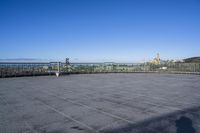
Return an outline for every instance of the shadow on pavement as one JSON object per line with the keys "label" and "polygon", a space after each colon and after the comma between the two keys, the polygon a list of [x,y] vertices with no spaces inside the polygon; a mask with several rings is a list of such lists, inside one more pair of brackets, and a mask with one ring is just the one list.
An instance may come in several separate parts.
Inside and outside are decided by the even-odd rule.
{"label": "shadow on pavement", "polygon": [[198,107],[196,107],[185,109],[182,111],[178,111],[160,116],[152,118],[150,118],[146,120],[138,122],[134,124],[130,124],[118,127],[115,125],[113,125],[110,127],[99,132],[104,133],[200,133],[200,106]]}
{"label": "shadow on pavement", "polygon": [[196,132],[194,128],[193,129],[193,124],[191,119],[187,117],[183,116],[179,119],[177,120],[176,121],[177,133],[195,133]]}

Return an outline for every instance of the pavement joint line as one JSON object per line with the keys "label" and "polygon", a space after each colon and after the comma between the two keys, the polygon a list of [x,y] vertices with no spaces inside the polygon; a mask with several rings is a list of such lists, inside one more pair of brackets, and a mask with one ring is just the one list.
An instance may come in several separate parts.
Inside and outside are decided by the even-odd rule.
{"label": "pavement joint line", "polygon": [[[148,101],[144,102],[147,104],[154,105],[156,107],[163,107],[160,105],[154,104],[150,102],[146,102]],[[116,103],[119,105],[125,105],[128,103],[126,102],[122,103]],[[62,98],[58,97],[60,98],[61,99],[67,100],[73,102],[74,102],[74,101],[64,98],[60,97]],[[145,109],[144,112],[146,112],[151,111],[149,109]],[[135,98],[129,98],[126,100],[132,100]],[[85,96],[83,97],[90,98],[89,96],[82,95]],[[111,102],[113,101],[108,101],[114,104],[117,104],[113,102]],[[59,96],[56,95],[53,95],[54,96],[57,97]],[[48,93],[50,94],[48,95],[52,95],[53,94]],[[77,103],[75,104],[81,104],[79,103],[75,102]],[[182,110],[180,109],[176,108],[178,109],[176,110]],[[135,96],[138,97],[140,96]],[[64,90],[65,90],[65,89],[64,88]],[[87,106],[87,105],[86,104],[86,106]]]}
{"label": "pavement joint line", "polygon": [[84,107],[90,109],[97,111],[108,116],[113,117],[111,118],[116,118],[116,119],[124,121],[130,124],[134,124],[135,122],[125,119],[116,115],[114,115],[110,113],[106,112],[96,108],[91,107],[87,105],[81,103],[75,102],[71,100],[61,97],[58,96],[53,94],[53,93],[46,92],[42,91],[39,90],[39,91],[52,96],[56,97],[65,101],[71,102],[71,103],[79,105]]}
{"label": "pavement joint line", "polygon": [[118,123],[118,122],[123,120],[119,120],[117,121],[116,121],[112,123],[102,127],[97,130],[99,132],[100,132],[105,129],[109,127],[110,127],[116,123]]}
{"label": "pavement joint line", "polygon": [[80,121],[76,120],[72,118],[66,114],[60,111],[49,105],[42,101],[37,98],[31,97],[33,98],[44,105],[45,106],[57,113],[65,117],[66,118],[71,120],[89,129],[90,130],[95,131],[95,133],[100,133],[98,132],[93,128],[86,124]]}
{"label": "pavement joint line", "polygon": [[[83,126],[88,128],[90,130],[95,131],[95,133],[100,133],[98,132],[93,128],[89,126],[84,123],[79,121],[72,118],[66,114],[62,112],[47,104],[37,98],[34,100],[36,100],[44,105],[50,109],[63,116],[66,118],[67,118]],[[28,123],[29,122],[25,122],[30,126],[27,128],[31,127]],[[32,129],[32,128],[30,129],[34,131],[36,131]],[[40,133],[38,132],[37,132],[35,133]],[[32,98],[34,98],[33,96]]]}
{"label": "pavement joint line", "polygon": [[[127,104],[127,102],[124,102],[124,103],[115,103],[111,101],[108,101],[114,104],[118,104],[118,105],[126,105]],[[144,102],[151,105],[153,105],[157,107],[159,107],[161,105],[154,104],[149,102]],[[87,98],[91,98],[89,96],[82,95]],[[134,98],[128,98],[127,100],[133,100]],[[61,98],[61,99],[67,100],[66,98]],[[54,95],[54,96],[59,97],[57,95]],[[139,96],[136,96],[136,97],[139,97]],[[148,109],[145,110],[145,111],[147,110],[148,111]],[[52,95],[51,93],[50,95]],[[65,89],[64,89],[65,90]],[[69,99],[68,99],[69,100]],[[73,101],[72,101],[73,102]]]}
{"label": "pavement joint line", "polygon": [[96,132],[97,133],[98,133],[98,131],[86,124],[82,122],[75,119],[74,119],[68,115],[62,112],[47,104],[42,101],[37,99],[37,101],[38,101],[50,109],[59,114],[65,117],[66,118],[71,120],[83,126],[88,128],[88,129]]}
{"label": "pavement joint line", "polygon": [[[128,123],[134,123],[134,122],[123,118],[116,115],[114,115],[110,113],[103,111],[99,109],[88,106],[87,105],[76,102],[69,100],[71,103],[78,104],[82,106],[84,106],[93,110],[95,110],[102,113],[103,114],[105,114],[111,117],[116,118],[120,120],[126,121]],[[66,100],[68,101],[67,98]]]}
{"label": "pavement joint line", "polygon": [[[134,98],[128,98],[125,100],[132,100],[137,97],[146,97],[146,95],[142,94],[137,94],[137,96],[136,94]],[[66,90],[70,92],[70,93],[74,93],[74,91],[63,88],[62,89],[62,90]],[[118,90],[121,92],[126,92],[127,94],[127,90]],[[157,97],[158,98],[163,100],[166,101],[165,98]],[[84,89],[92,91],[91,90],[93,91],[93,89],[84,88]],[[82,96],[87,97],[89,96],[86,96],[84,93]],[[107,94],[106,92],[104,96],[107,95]],[[104,93],[104,91],[99,91],[102,92]],[[115,92],[114,90],[113,92]],[[106,97],[107,97],[108,96],[106,96]],[[151,102],[151,104],[152,104],[152,103]]]}
{"label": "pavement joint line", "polygon": [[[135,96],[134,98],[128,98],[125,100],[132,100],[137,97],[145,96],[146,97],[145,95],[141,94],[138,95],[140,96],[136,95]],[[154,104],[147,101],[144,103],[150,104],[155,106],[159,106],[161,105]],[[120,105],[124,105],[128,102],[123,102],[125,103],[117,103]],[[80,95],[85,97],[87,98],[91,98],[90,97],[85,95],[84,93],[83,95]],[[74,91],[72,91],[64,88],[61,90],[66,90],[72,92]],[[87,90],[91,90],[93,89],[83,88]],[[162,98],[162,100],[166,101],[165,98]],[[106,95],[105,93],[104,97]],[[112,103],[116,104],[113,102],[112,102]],[[106,97],[108,97],[107,95]],[[102,92],[103,92],[103,91],[102,90]],[[161,99],[161,98],[160,97],[160,99]]]}
{"label": "pavement joint line", "polygon": [[[57,96],[62,98],[63,97],[64,98],[65,96],[64,95],[62,95],[62,93],[59,94],[59,93],[57,93],[58,95]],[[54,94],[56,95],[56,89],[55,90],[53,90],[51,88],[52,92],[55,92],[53,93]],[[185,104],[183,101],[182,102],[181,101],[176,103],[182,103],[182,104]],[[161,103],[159,107],[162,107],[162,104]],[[60,88],[59,90],[61,90],[62,91],[63,89]],[[29,91],[29,92],[34,92],[34,91]],[[44,90],[43,91],[46,91],[44,87]],[[95,92],[95,95],[98,91]],[[150,98],[150,96],[147,97],[147,98]],[[169,101],[173,102],[172,100]],[[66,95],[66,98],[67,98],[67,95]],[[107,96],[107,95],[104,95],[104,96]],[[177,98],[177,100],[180,100]],[[153,103],[156,101],[153,101]],[[170,104],[170,106],[173,106]],[[41,89],[42,87],[40,87]],[[128,98],[130,98],[129,96]],[[56,98],[55,100],[57,100]],[[163,106],[164,108],[165,106]],[[115,123],[114,121],[113,123]],[[28,91],[25,91],[28,92]],[[100,95],[101,98],[101,95]],[[77,100],[78,103],[78,100]],[[179,107],[182,108],[182,107]],[[48,91],[47,91],[48,92]],[[82,92],[82,91],[81,91]],[[113,91],[112,92],[113,92]],[[74,93],[75,93],[75,92]],[[67,94],[67,93],[66,93]],[[109,94],[109,93],[108,93]],[[69,94],[70,95],[70,94]],[[42,96],[41,96],[42,97]],[[181,97],[180,97],[181,98]],[[70,99],[70,98],[69,98]],[[198,100],[198,99],[197,99]],[[72,100],[73,101],[73,100]],[[175,101],[174,101],[175,102]],[[114,102],[115,103],[115,102]],[[52,104],[53,105],[53,104]],[[87,105],[87,104],[86,104]],[[187,105],[187,104],[186,104]],[[93,106],[92,106],[93,107]],[[101,110],[101,109],[100,109]]]}
{"label": "pavement joint line", "polygon": [[[71,100],[65,98],[59,97],[48,92],[45,92],[50,95],[58,98],[72,103],[75,104],[82,106],[86,108],[94,110],[106,115],[117,119],[122,120],[130,124],[134,124],[135,122],[125,119],[116,115],[114,115],[110,113],[106,112],[96,108],[92,107],[89,106],[81,103],[75,102]],[[45,93],[44,91],[43,93]]]}
{"label": "pavement joint line", "polygon": [[39,132],[33,129],[32,128],[30,124],[26,121],[25,122],[26,126],[32,131],[34,132],[32,133],[39,133]]}
{"label": "pavement joint line", "polygon": [[[145,102],[148,104],[155,105],[153,106],[158,106],[160,105],[153,104],[149,102]],[[122,105],[126,105],[127,102],[123,102],[125,103],[118,103],[117,104]],[[66,90],[70,92],[71,92],[75,93],[72,91],[67,89],[63,89],[61,90]],[[83,95],[81,95],[87,98],[91,98],[89,96]],[[135,97],[133,98],[129,98],[125,100],[133,100]],[[85,89],[89,90],[93,90],[91,89],[85,88]],[[113,103],[115,102],[108,101],[115,104],[117,103]],[[137,96],[136,97],[141,97],[139,96],[135,95]],[[147,108],[146,110],[148,110]]]}
{"label": "pavement joint line", "polygon": [[[34,132],[32,133],[40,133],[38,131],[34,130],[30,124],[25,120],[22,121],[25,123],[26,127],[32,131]],[[2,98],[0,95],[0,97],[2,100],[2,102],[3,100],[5,104],[9,105],[7,101],[6,102],[5,98]],[[14,108],[13,112],[17,112]]]}
{"label": "pavement joint line", "polygon": [[[83,104],[76,102],[73,101],[62,97],[58,97],[59,96],[55,95],[49,93],[49,95],[51,95],[59,98],[65,100],[66,100],[72,103],[81,105],[82,106],[87,106],[85,107],[90,108],[94,110],[94,109],[100,111],[102,111],[100,112],[106,114],[108,113],[107,112],[100,110],[96,108],[93,108],[84,104]],[[134,122],[128,120],[120,117],[121,120],[124,120],[129,123],[134,124]],[[184,111],[182,109],[175,107],[169,107],[169,108],[181,111]],[[152,104],[156,106],[154,107],[162,107],[162,105],[160,105]],[[127,103],[125,103],[120,103],[120,105],[123,105]],[[146,109],[145,112],[148,112],[150,110]],[[109,113],[108,112],[109,116],[112,115],[114,115]],[[150,102],[146,102],[147,104]]]}
{"label": "pavement joint line", "polygon": [[[155,104],[147,101],[144,102],[147,104],[152,105],[156,107],[162,107],[162,105]],[[178,110],[182,111],[182,109],[174,107],[169,107],[172,109]],[[117,104],[121,105],[125,105],[128,103],[126,102],[122,103],[117,103]],[[135,97],[133,98],[128,98],[125,100],[133,100]],[[165,98],[163,98],[155,97],[163,100],[166,102]],[[82,95],[85,97],[89,98],[89,96]],[[114,102],[108,101],[110,102],[116,104]],[[137,96],[136,97],[141,97],[139,96],[135,95]],[[147,111],[148,111],[148,109],[144,110]],[[66,90],[68,89],[63,89]],[[88,90],[90,90],[89,88]]]}
{"label": "pavement joint line", "polygon": [[[135,95],[136,97],[146,96],[142,94],[137,94],[137,95]],[[73,91],[64,88],[62,90],[66,90],[72,93],[75,93]],[[93,91],[93,89],[83,88],[90,91]],[[127,93],[127,90],[120,90],[120,92],[126,92]],[[133,98],[129,98],[125,100],[132,100]],[[105,93],[105,95],[107,95],[107,93],[104,92],[104,91],[99,91]],[[88,97],[88,96],[86,96],[84,93],[83,96]],[[114,93],[115,91],[113,91]],[[134,97],[134,98],[136,98]]]}

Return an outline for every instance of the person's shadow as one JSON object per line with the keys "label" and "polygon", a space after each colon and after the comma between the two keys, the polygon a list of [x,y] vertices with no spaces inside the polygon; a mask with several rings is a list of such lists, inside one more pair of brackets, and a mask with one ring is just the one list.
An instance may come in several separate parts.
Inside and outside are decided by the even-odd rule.
{"label": "person's shadow", "polygon": [[192,120],[184,116],[183,115],[180,119],[176,120],[176,123],[177,133],[196,133],[196,132],[192,125]]}

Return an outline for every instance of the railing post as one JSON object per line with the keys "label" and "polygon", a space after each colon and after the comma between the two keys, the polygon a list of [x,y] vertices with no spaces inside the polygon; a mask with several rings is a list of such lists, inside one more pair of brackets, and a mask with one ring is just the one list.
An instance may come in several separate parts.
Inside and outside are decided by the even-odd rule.
{"label": "railing post", "polygon": [[59,77],[60,73],[60,62],[57,62],[57,69],[56,76]]}

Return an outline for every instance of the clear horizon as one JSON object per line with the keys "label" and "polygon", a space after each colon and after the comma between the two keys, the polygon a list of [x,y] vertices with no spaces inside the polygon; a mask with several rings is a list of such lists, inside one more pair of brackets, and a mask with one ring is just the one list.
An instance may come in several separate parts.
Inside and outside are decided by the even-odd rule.
{"label": "clear horizon", "polygon": [[196,56],[200,56],[200,1],[196,0],[151,0],[153,1],[145,0],[86,0],[47,0],[49,1],[41,0],[0,0],[0,46],[0,59],[29,59],[62,60],[68,57],[72,62],[141,62],[153,59],[156,55],[156,53],[160,53],[161,59],[182,59]]}

